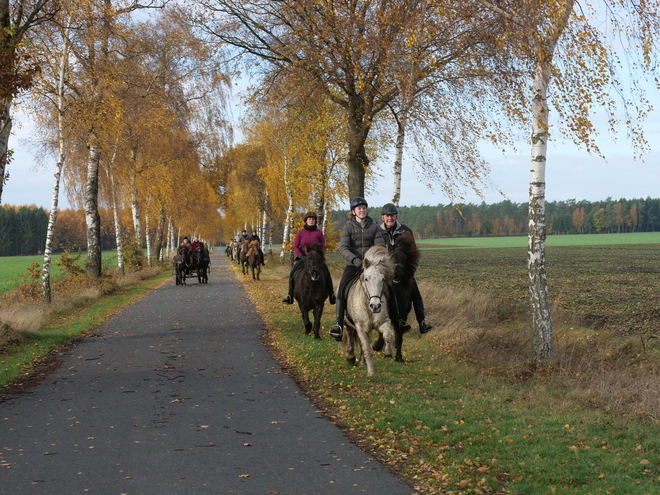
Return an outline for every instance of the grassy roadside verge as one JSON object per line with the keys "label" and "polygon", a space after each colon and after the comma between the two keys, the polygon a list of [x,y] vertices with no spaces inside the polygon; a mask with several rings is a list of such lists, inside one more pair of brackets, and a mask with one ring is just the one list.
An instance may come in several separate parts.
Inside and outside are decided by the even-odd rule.
{"label": "grassy roadside verge", "polygon": [[158,286],[171,277],[169,270],[148,279],[127,287],[120,289],[116,292],[81,304],[76,307],[51,318],[49,322],[30,338],[29,342],[6,349],[0,357],[0,388],[10,384],[16,384],[17,380],[26,379],[34,375],[40,364],[44,362],[52,352],[86,335],[112,315],[131,304],[152,289]]}
{"label": "grassy roadside verge", "polygon": [[318,406],[359,444],[425,494],[475,494],[498,493],[527,494],[647,494],[660,493],[660,421],[633,419],[608,413],[600,408],[587,406],[589,401],[579,400],[549,374],[540,373],[517,381],[491,373],[473,361],[459,357],[443,339],[442,329],[438,328],[426,335],[407,335],[404,341],[404,365],[377,356],[376,377],[369,380],[363,368],[349,366],[338,350],[336,342],[324,338],[334,307],[326,307],[323,320],[322,342],[305,336],[297,306],[283,306],[280,301],[286,291],[286,270],[269,265],[257,283],[238,274],[267,324],[272,345],[281,362],[308,392]]}

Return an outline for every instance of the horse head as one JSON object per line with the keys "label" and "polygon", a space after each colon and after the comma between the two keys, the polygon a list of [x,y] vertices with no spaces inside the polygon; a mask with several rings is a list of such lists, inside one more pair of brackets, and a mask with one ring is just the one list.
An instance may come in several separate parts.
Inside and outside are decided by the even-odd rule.
{"label": "horse head", "polygon": [[420,257],[420,252],[416,245],[412,232],[405,232],[396,238],[394,242],[394,246],[391,252],[391,257],[394,264],[394,272],[393,283],[400,283],[404,280],[408,280],[413,277],[418,266]]}
{"label": "horse head", "polygon": [[392,281],[393,277],[394,269],[392,261],[386,248],[379,246],[374,246],[367,251],[363,263],[363,271],[361,275],[362,284],[369,301],[369,307],[373,313],[379,313],[382,308],[382,296],[386,286]]}
{"label": "horse head", "polygon": [[320,244],[316,243],[311,245],[306,245],[306,253],[304,257],[305,269],[309,274],[312,280],[313,281],[317,281],[321,275],[322,265],[325,261],[323,250],[323,248]]}

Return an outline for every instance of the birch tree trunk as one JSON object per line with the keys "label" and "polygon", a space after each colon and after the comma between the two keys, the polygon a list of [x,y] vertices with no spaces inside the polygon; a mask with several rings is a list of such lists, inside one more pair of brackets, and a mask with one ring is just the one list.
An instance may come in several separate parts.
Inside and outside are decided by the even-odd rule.
{"label": "birch tree trunk", "polygon": [[6,169],[8,162],[9,137],[10,137],[12,126],[12,121],[10,113],[11,109],[11,98],[3,98],[0,102],[0,205],[5,182],[8,176]]}
{"label": "birch tree trunk", "polygon": [[294,214],[294,201],[292,185],[289,183],[288,176],[288,161],[285,156],[284,182],[288,200],[288,205],[285,224],[284,226],[283,241],[283,248],[280,253],[280,264],[284,264],[285,257],[287,249],[290,253],[291,262],[293,259],[293,252],[290,247],[291,243],[291,233]]}
{"label": "birch tree trunk", "polygon": [[147,263],[149,267],[152,267],[151,246],[151,238],[149,228],[149,217],[148,212],[145,216],[145,233],[146,245],[147,259]]}
{"label": "birch tree trunk", "polygon": [[117,251],[117,257],[118,271],[122,276],[125,272],[122,233],[121,225],[119,217],[119,213],[117,204],[114,174],[110,170],[106,170],[109,179],[111,190],[111,199],[113,211],[113,216],[115,227],[115,232]]}
{"label": "birch tree trunk", "polygon": [[131,157],[133,164],[133,168],[130,174],[130,200],[133,222],[135,239],[138,247],[142,249],[143,243],[142,236],[142,223],[139,205],[139,194],[137,185],[136,168],[136,154],[135,150],[131,150]]}
{"label": "birch tree trunk", "polygon": [[553,357],[552,336],[552,321],[546,275],[545,248],[546,233],[545,204],[545,179],[548,132],[548,117],[547,94],[550,77],[550,68],[546,66],[539,66],[536,71],[533,89],[532,114],[532,137],[531,170],[529,194],[528,255],[528,267],[530,299],[532,318],[532,350],[537,366],[544,366],[550,363]]}
{"label": "birch tree trunk", "polygon": [[87,264],[86,262],[87,273],[94,278],[99,278],[102,272],[101,255],[100,217],[98,209],[99,170],[100,154],[97,144],[97,137],[94,131],[91,131],[89,137],[87,174],[84,195],[84,207],[86,223],[87,249]]}
{"label": "birch tree trunk", "polygon": [[395,147],[395,159],[393,169],[393,190],[392,203],[398,207],[401,195],[402,164],[404,144],[405,142],[405,134],[409,110],[409,106],[407,103],[402,109],[399,115],[395,115],[395,119],[397,124],[397,135]]}
{"label": "birch tree trunk", "polygon": [[162,260],[161,256],[162,252],[162,248],[164,233],[166,226],[167,222],[166,217],[166,212],[164,208],[161,208],[159,214],[157,225],[157,229],[156,234],[153,245],[153,260]]}
{"label": "birch tree trunk", "polygon": [[61,176],[65,161],[64,118],[65,96],[64,98],[66,72],[69,53],[68,37],[69,29],[66,27],[64,35],[64,43],[63,52],[60,61],[57,87],[58,143],[58,156],[55,168],[51,206],[48,223],[42,273],[42,299],[45,304],[51,304],[51,289],[50,280],[52,251],[58,207]]}

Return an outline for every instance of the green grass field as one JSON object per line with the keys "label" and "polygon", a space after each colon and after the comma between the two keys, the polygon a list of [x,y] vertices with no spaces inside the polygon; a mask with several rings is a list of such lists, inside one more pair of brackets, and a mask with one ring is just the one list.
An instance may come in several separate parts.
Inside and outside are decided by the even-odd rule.
{"label": "green grass field", "polygon": [[[583,235],[556,235],[548,236],[546,240],[546,246],[551,247],[619,245],[644,244],[660,244],[660,232],[647,232],[643,233],[613,234]],[[528,236],[508,236],[506,237],[472,237],[446,238],[423,240],[418,240],[418,244],[424,248],[440,247],[445,248],[498,248],[527,247]]]}
{"label": "green grass field", "polygon": [[[22,284],[23,282],[21,277],[28,275],[28,267],[33,263],[38,263],[40,267],[43,266],[44,259],[43,255],[36,255],[34,256],[0,257],[0,294],[4,293]],[[102,253],[102,261],[104,266],[111,266],[116,263],[116,252],[112,251]],[[60,274],[60,267],[56,265],[60,258],[60,254],[53,254],[52,261],[51,276],[56,279]],[[86,254],[81,255],[81,264],[84,265]]]}

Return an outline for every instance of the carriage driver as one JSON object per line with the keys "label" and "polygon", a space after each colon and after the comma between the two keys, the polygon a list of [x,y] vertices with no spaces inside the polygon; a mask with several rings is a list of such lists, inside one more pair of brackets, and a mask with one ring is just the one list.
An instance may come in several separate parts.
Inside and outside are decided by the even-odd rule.
{"label": "carriage driver", "polygon": [[[400,235],[406,232],[412,232],[410,228],[402,224],[398,220],[398,209],[393,203],[387,203],[382,207],[381,212],[383,236],[390,251],[393,249],[395,239]],[[420,332],[422,334],[426,333],[434,327],[425,320],[425,313],[423,300],[416,281],[413,276],[413,289],[411,298],[416,318],[419,324]]]}
{"label": "carriage driver", "polygon": [[[368,203],[363,197],[355,197],[350,204],[351,211],[349,219],[343,227],[340,242],[340,253],[347,264],[340,280],[337,293],[336,322],[329,330],[329,334],[337,341],[341,341],[343,331],[342,327],[345,313],[347,292],[353,282],[360,274],[364,255],[369,248],[375,245],[386,246],[382,231],[367,213]],[[402,325],[399,318],[397,305],[391,289],[388,294],[390,318],[396,330],[404,332],[410,329],[410,325]]]}
{"label": "carriage driver", "polygon": [[[317,214],[312,211],[305,213],[304,222],[305,224],[303,228],[297,232],[293,246],[294,253],[296,254],[296,261],[289,275],[289,283],[288,294],[281,302],[285,304],[293,304],[294,284],[295,276],[305,267],[305,259],[307,246],[317,243],[321,245],[324,251],[326,250],[326,244],[323,232],[317,228]],[[335,304],[335,296],[332,284],[332,278],[326,264],[326,279],[328,284],[327,288],[330,304]]]}

